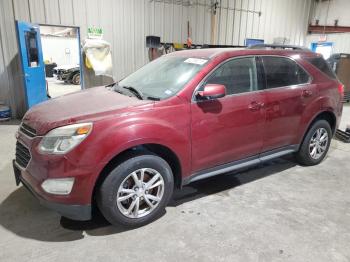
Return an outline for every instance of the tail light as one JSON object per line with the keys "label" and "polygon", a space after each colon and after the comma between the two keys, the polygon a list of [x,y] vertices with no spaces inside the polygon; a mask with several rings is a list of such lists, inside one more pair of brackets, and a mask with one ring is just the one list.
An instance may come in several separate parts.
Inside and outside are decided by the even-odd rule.
{"label": "tail light", "polygon": [[342,98],[344,97],[344,85],[340,83],[338,85],[338,91]]}

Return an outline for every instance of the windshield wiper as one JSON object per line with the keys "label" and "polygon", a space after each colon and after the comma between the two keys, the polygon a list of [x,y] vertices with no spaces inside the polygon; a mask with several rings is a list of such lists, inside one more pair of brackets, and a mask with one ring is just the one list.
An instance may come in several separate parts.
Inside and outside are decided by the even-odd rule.
{"label": "windshield wiper", "polygon": [[128,90],[135,95],[138,99],[143,100],[143,94],[139,91],[133,87],[129,86],[123,86],[121,87]]}
{"label": "windshield wiper", "polygon": [[147,96],[147,99],[154,101],[160,101],[160,98],[158,97]]}

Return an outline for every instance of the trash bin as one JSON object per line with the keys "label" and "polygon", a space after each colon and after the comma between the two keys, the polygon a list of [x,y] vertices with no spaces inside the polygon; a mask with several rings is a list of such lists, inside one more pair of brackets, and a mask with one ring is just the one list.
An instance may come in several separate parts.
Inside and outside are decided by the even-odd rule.
{"label": "trash bin", "polygon": [[51,63],[49,64],[45,64],[45,67],[46,77],[53,77],[53,68],[57,67],[57,64],[55,63]]}

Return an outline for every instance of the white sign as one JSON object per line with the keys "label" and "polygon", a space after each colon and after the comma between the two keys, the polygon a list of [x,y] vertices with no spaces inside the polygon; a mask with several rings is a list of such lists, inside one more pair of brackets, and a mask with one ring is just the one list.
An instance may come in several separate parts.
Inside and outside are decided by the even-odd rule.
{"label": "white sign", "polygon": [[202,65],[206,63],[208,60],[196,58],[189,58],[187,59],[183,62],[188,63]]}
{"label": "white sign", "polygon": [[103,31],[102,28],[94,27],[88,27],[88,38],[91,39],[102,39],[103,35]]}

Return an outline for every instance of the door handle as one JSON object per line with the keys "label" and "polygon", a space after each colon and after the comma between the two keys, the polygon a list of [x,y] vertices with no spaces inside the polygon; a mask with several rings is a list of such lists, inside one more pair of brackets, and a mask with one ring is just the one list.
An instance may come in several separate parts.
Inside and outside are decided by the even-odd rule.
{"label": "door handle", "polygon": [[311,90],[303,90],[302,93],[302,97],[309,97],[313,95],[311,94],[313,94]]}
{"label": "door handle", "polygon": [[264,103],[254,101],[252,102],[251,102],[249,106],[248,105],[249,110],[253,111],[257,111],[264,107]]}

